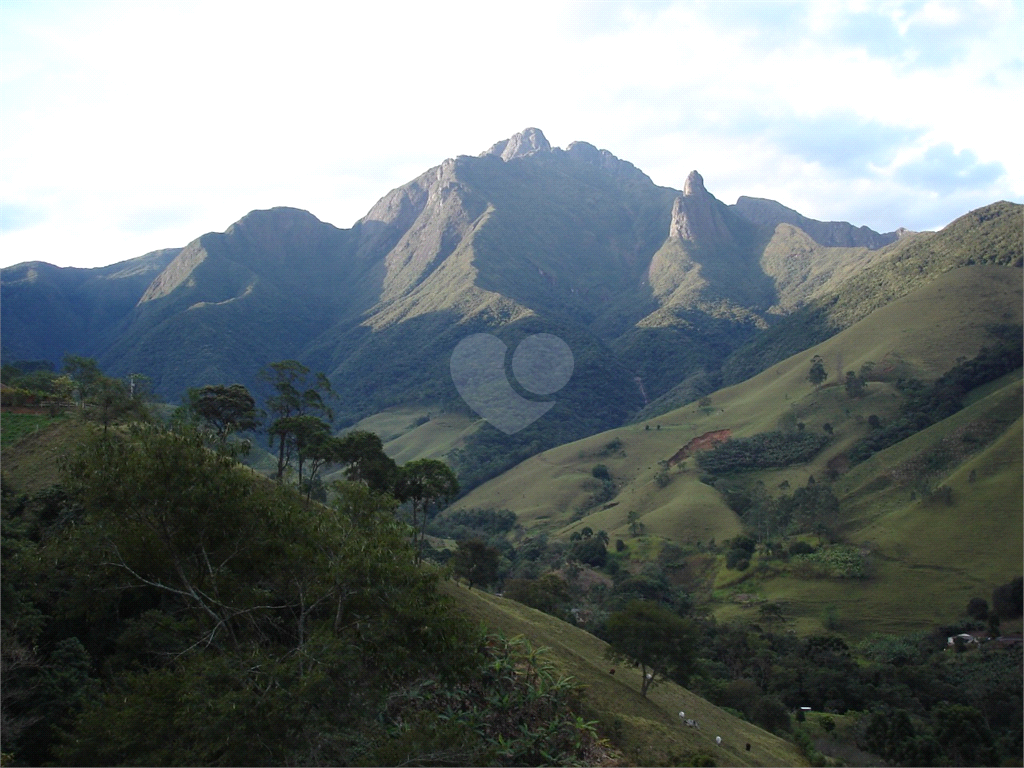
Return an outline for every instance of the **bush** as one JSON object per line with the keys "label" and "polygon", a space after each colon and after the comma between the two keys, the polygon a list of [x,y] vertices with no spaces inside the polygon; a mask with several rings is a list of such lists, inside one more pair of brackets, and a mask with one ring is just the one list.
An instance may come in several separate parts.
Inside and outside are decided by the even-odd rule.
{"label": "bush", "polygon": [[1018,577],[1012,581],[998,587],[993,592],[992,607],[994,612],[998,614],[1001,619],[1011,619],[1021,616],[1024,611],[1024,579]]}
{"label": "bush", "polygon": [[966,610],[967,615],[979,621],[986,621],[988,617],[988,603],[984,598],[978,597],[974,597],[968,602]]}
{"label": "bush", "polygon": [[791,557],[799,555],[812,554],[815,552],[815,548],[808,543],[807,542],[798,540],[789,546],[788,552]]}
{"label": "bush", "polygon": [[580,540],[572,549],[572,556],[584,564],[597,568],[603,567],[607,561],[607,550],[604,541],[599,537],[591,537]]}
{"label": "bush", "polygon": [[745,549],[735,548],[727,552],[726,561],[726,567],[729,569],[735,569],[744,570],[744,568],[739,568],[738,565],[741,562],[745,562],[748,567],[749,565],[749,554]]}

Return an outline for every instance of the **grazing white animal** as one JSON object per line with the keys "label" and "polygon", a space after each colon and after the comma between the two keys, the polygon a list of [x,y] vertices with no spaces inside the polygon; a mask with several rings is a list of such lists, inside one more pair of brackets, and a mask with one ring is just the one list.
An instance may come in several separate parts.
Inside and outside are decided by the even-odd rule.
{"label": "grazing white animal", "polygon": [[722,742],[722,738],[720,736],[716,736],[716,738],[715,740],[717,745],[720,746]]}
{"label": "grazing white animal", "polygon": [[680,710],[679,715],[681,719],[685,719],[685,712]]}

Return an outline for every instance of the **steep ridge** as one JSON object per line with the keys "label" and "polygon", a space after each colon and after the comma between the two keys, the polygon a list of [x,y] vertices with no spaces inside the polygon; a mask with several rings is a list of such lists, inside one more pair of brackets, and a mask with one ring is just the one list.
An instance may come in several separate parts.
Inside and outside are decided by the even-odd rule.
{"label": "steep ridge", "polygon": [[268,361],[293,357],[322,327],[339,316],[351,316],[370,303],[362,298],[373,275],[366,262],[351,255],[350,233],[323,223],[303,210],[282,208],[251,213],[221,234],[206,234],[189,244],[146,289],[135,308],[114,331],[116,339],[99,357],[101,364],[114,373],[143,372],[151,377],[156,392],[173,397],[201,381],[241,381],[251,385],[256,372]]}
{"label": "steep ridge", "polygon": [[862,247],[875,250],[891,243],[910,233],[902,229],[890,233],[880,234],[864,226],[855,227],[847,222],[821,222],[812,220],[775,201],[759,198],[740,196],[737,201],[731,208],[744,218],[754,223],[774,229],[780,224],[789,224],[802,230],[820,245],[828,247]]}
{"label": "steep ridge", "polygon": [[2,300],[0,304],[0,326],[3,330],[1,354],[5,360],[47,360],[58,363],[66,353],[96,356],[110,343],[110,333],[114,326],[131,312],[151,281],[175,259],[181,249],[164,249],[127,261],[96,269],[60,268],[41,262],[24,263],[2,270]]}

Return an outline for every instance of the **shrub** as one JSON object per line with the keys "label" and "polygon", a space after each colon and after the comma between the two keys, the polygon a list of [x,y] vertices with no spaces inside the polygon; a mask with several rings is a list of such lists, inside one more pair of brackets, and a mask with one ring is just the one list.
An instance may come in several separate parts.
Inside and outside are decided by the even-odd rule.
{"label": "shrub", "polygon": [[814,547],[807,542],[798,540],[789,546],[788,552],[791,557],[793,556],[809,554],[813,554],[815,551]]}
{"label": "shrub", "polygon": [[749,554],[745,549],[734,548],[727,553],[726,560],[726,565],[728,569],[735,569],[744,570],[744,568],[738,568],[740,562],[745,562],[748,567],[749,565]]}

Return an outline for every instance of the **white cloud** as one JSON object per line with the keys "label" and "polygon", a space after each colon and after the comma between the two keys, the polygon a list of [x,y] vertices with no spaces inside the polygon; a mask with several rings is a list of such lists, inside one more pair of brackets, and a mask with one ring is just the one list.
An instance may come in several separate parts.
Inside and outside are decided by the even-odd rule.
{"label": "white cloud", "polygon": [[222,230],[253,208],[299,206],[338,226],[351,226],[378,198],[450,156],[477,153],[526,126],[539,126],[556,146],[583,139],[631,161],[662,185],[680,187],[690,169],[700,169],[710,190],[728,203],[741,194],[770,197],[815,218],[845,218],[880,229],[937,227],[972,206],[1024,195],[1024,167],[1016,134],[1021,96],[1021,8],[1015,3],[557,3],[538,8],[482,3],[56,2],[4,1],[0,16],[0,264],[36,259],[62,264],[100,265],[185,242],[207,231]]}

